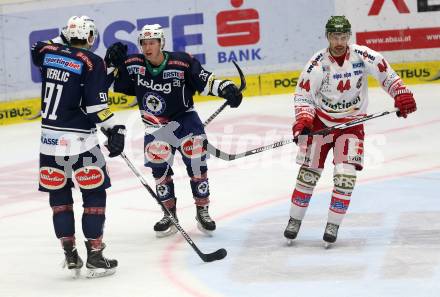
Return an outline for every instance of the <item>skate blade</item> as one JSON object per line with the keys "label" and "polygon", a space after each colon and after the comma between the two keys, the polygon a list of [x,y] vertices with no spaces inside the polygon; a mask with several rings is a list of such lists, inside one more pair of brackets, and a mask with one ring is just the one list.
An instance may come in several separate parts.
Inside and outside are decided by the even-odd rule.
{"label": "skate blade", "polygon": [[210,237],[214,236],[213,235],[213,231],[205,229],[198,221],[197,223],[197,227],[201,232]]}
{"label": "skate blade", "polygon": [[173,225],[166,230],[164,231],[156,231],[156,237],[158,238],[162,238],[170,236],[178,232],[178,229]]}
{"label": "skate blade", "polygon": [[286,239],[286,242],[288,246],[292,246],[294,242],[294,240],[292,239]]}
{"label": "skate blade", "polygon": [[87,272],[86,277],[89,278],[98,278],[107,276],[112,275],[116,272],[116,268],[108,269],[101,268],[98,268],[94,269],[88,269]]}
{"label": "skate blade", "polygon": [[77,268],[70,268],[70,270],[67,266],[67,264],[64,260],[63,263],[61,265],[62,268],[68,270],[70,275],[73,279],[77,279],[80,278],[81,274],[82,262],[81,263],[81,267]]}
{"label": "skate blade", "polygon": [[324,248],[326,249],[330,249],[332,247],[333,243],[327,242],[324,241]]}
{"label": "skate blade", "polygon": [[76,279],[80,278],[81,274],[81,270],[80,268],[78,269],[70,269],[71,273],[71,277],[74,279]]}

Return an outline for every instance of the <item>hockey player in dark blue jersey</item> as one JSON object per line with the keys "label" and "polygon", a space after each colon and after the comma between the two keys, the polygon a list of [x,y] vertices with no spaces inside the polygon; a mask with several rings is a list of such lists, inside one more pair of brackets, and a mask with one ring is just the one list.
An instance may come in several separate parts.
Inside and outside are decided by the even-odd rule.
{"label": "hockey player in dark blue jersey", "polygon": [[[105,246],[102,240],[105,217],[106,189],[111,186],[104,158],[98,144],[96,125],[104,128],[109,136],[107,144],[111,157],[118,156],[124,149],[125,126],[116,124],[112,113],[107,107],[106,69],[104,61],[98,56],[89,51],[98,35],[93,20],[86,16],[69,18],[67,26],[63,31],[64,40],[56,38],[49,42],[37,42],[32,49],[32,57],[34,64],[40,67],[42,78],[42,110],[41,114],[42,120],[40,155],[39,190],[49,193],[50,206],[53,210],[53,222],[56,235],[60,240],[65,254],[65,265],[77,275],[83,264],[76,248],[75,239],[75,225],[73,209],[72,188],[74,179],[82,192],[84,211],[82,217],[82,227],[86,242],[88,277],[95,277],[113,274],[117,265],[117,261],[103,257],[102,252]],[[69,46],[62,44],[68,42]]]}
{"label": "hockey player in dark blue jersey", "polygon": [[[204,69],[198,60],[183,52],[173,52],[163,51],[165,43],[164,32],[160,25],[144,25],[139,35],[138,40],[142,53],[126,57],[127,47],[121,43],[116,43],[109,47],[106,54],[107,65],[116,67],[115,75],[114,90],[129,95],[135,95],[146,130],[144,142],[145,166],[152,168],[152,174],[156,181],[156,191],[158,196],[171,213],[176,217],[176,198],[174,189],[172,164],[176,150],[180,152],[190,180],[190,184],[196,207],[196,219],[200,230],[209,234],[217,228],[215,222],[210,216],[208,210],[210,198],[206,159],[207,155],[205,145],[206,137],[203,125],[197,113],[194,109],[193,96],[196,91],[203,95],[211,95],[225,98],[231,107],[238,107],[242,100],[242,95],[236,86],[229,80],[217,80],[212,73]],[[163,218],[155,224],[154,229],[158,237],[166,236],[177,232],[169,217],[165,213]]]}

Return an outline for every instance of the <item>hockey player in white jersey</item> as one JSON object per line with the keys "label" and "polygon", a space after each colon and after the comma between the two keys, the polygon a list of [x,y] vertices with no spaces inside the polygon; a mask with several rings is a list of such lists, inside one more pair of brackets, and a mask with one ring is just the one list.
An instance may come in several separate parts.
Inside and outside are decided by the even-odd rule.
{"label": "hockey player in white jersey", "polygon": [[328,215],[328,219],[323,238],[327,246],[336,241],[338,231],[350,203],[350,198],[356,182],[356,170],[362,170],[363,164],[363,152],[364,130],[362,124],[333,132],[328,135],[320,136],[301,136],[337,124],[346,122],[366,115],[368,100],[367,75],[371,74],[377,79],[382,87],[395,100],[395,107],[399,109],[397,116],[406,118],[408,114],[416,111],[416,103],[411,92],[381,54],[367,47],[354,44],[348,44],[351,34],[351,25],[345,16],[331,16],[326,25],[326,37],[329,43],[329,47],[316,53],[306,65],[299,78],[294,97],[295,111],[295,121],[292,129],[294,138],[299,139],[299,151],[297,157],[297,162],[300,166],[296,184],[291,199],[290,219],[284,233],[289,243],[296,238],[311,198],[314,189],[321,175],[328,152],[333,149],[334,161],[334,185]]}

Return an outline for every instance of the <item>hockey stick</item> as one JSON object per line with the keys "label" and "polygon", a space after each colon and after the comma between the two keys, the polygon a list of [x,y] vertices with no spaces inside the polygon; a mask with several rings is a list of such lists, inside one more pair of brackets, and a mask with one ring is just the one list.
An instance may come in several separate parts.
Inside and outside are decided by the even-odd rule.
{"label": "hockey stick", "polygon": [[[227,251],[223,248],[219,249],[214,252],[206,254],[202,252],[196,245],[190,237],[180,225],[176,218],[172,214],[164,205],[153,190],[148,184],[141,174],[127,157],[123,151],[120,155],[124,160],[128,166],[132,171],[138,178],[142,184],[161,207],[166,213],[172,222],[178,230],[199,256],[204,262],[211,262],[216,260],[220,260],[226,257]],[[104,134],[104,135],[109,136],[103,127],[101,130]]]}
{"label": "hockey stick", "polygon": [[[296,139],[288,139],[279,141],[272,144],[253,149],[242,153],[236,154],[229,154],[220,150],[209,143],[207,145],[207,151],[212,155],[216,157],[226,161],[230,161],[241,158],[256,154],[261,152],[279,147],[289,144],[296,141]],[[393,110],[380,112],[368,115],[364,117],[347,122],[328,127],[309,134],[309,136],[320,135],[325,135],[330,133],[338,129],[343,129],[354,126],[369,120],[387,115],[398,111],[397,107]]]}
{"label": "hockey stick", "polygon": [[[124,160],[128,166],[132,171],[138,178],[142,184],[161,207],[166,213],[172,222],[185,239],[191,246],[196,252],[199,256],[204,262],[211,262],[216,260],[220,260],[226,257],[227,251],[223,248],[219,249],[214,252],[206,254],[201,251],[181,226],[177,220],[172,214],[164,205],[152,188],[148,184],[141,174],[123,152],[120,155]],[[228,102],[226,102],[218,109],[204,122],[204,126],[208,125],[218,114],[226,108]],[[246,86],[246,82],[243,73],[237,64],[233,62],[237,69],[240,75],[241,84],[239,89],[240,93]],[[107,136],[105,129],[102,128],[101,131]]]}
{"label": "hockey stick", "polygon": [[[227,107],[228,103],[229,102],[225,102],[204,122],[204,126],[206,126],[215,118]],[[239,92],[242,92],[246,87],[246,81],[244,75],[242,71],[238,65],[235,61],[232,61],[238,72],[240,77],[240,81],[241,83],[239,88]]]}
{"label": "hockey stick", "polygon": [[147,183],[141,174],[135,167],[123,152],[120,156],[121,156],[129,167],[138,178],[141,182],[143,186],[147,189],[150,194],[162,208],[167,214],[170,219],[177,229],[178,229],[185,239],[195,251],[204,262],[211,262],[216,260],[220,260],[226,257],[227,251],[223,248],[217,250],[217,251],[210,253],[203,253],[197,246],[190,237],[180,225],[176,218],[172,214],[164,205],[153,190]]}

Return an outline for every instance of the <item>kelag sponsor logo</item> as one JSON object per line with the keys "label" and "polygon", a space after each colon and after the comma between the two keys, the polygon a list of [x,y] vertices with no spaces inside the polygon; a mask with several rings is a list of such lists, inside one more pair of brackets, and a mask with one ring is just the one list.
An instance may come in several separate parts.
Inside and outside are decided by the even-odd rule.
{"label": "kelag sponsor logo", "polygon": [[[216,52],[217,61],[209,61],[209,63],[228,63],[232,61],[247,61],[262,60],[262,55],[261,48],[257,47],[249,47],[257,44],[260,40],[260,32],[259,13],[256,9],[250,8],[242,8],[244,0],[231,0],[230,3],[234,9],[229,10],[219,11],[216,15],[215,20],[210,20],[206,25],[205,15],[201,13],[182,14],[166,16],[157,16],[137,19],[133,22],[128,20],[116,20],[105,27],[100,29],[100,34],[91,50],[95,51],[102,41],[106,47],[116,42],[120,41],[127,45],[129,54],[140,52],[139,51],[136,41],[137,32],[146,24],[159,24],[165,29],[169,28],[173,47],[172,51],[179,51],[188,52],[187,47],[194,46],[203,45],[204,38],[200,28],[201,25],[208,26],[212,24],[216,26],[217,36],[217,44],[222,49]],[[32,31],[29,36],[29,48],[38,41],[51,39],[59,35],[59,28],[50,28],[47,29]],[[41,82],[41,76],[38,68],[31,63],[31,80],[36,83]],[[203,64],[206,64],[206,55],[204,52],[190,53]],[[117,36],[128,35],[132,36],[126,40],[115,37]]]}

